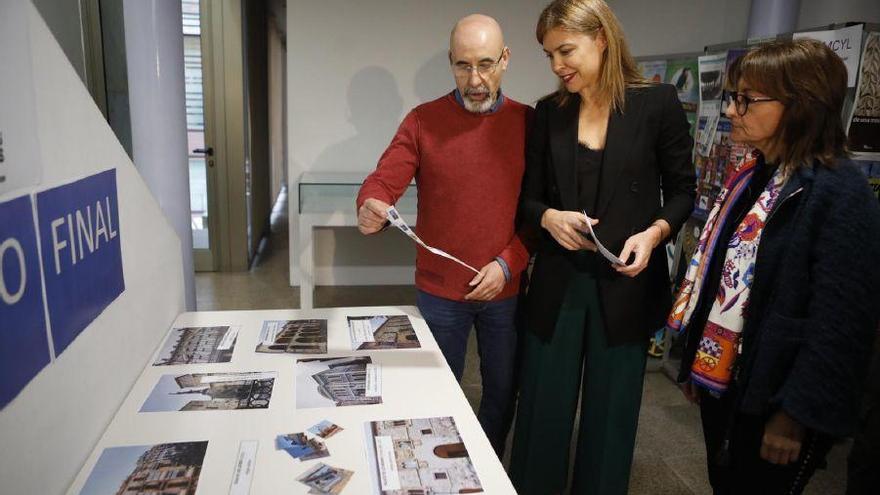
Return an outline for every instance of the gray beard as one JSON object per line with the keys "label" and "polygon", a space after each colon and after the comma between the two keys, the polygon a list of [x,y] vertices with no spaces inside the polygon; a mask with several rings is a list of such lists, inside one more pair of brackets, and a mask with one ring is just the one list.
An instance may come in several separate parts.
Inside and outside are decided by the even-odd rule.
{"label": "gray beard", "polygon": [[479,114],[488,112],[496,102],[497,98],[497,93],[495,94],[490,94],[488,98],[481,102],[476,102],[472,100],[471,101],[467,95],[462,95],[462,99],[464,103],[464,107],[470,112]]}

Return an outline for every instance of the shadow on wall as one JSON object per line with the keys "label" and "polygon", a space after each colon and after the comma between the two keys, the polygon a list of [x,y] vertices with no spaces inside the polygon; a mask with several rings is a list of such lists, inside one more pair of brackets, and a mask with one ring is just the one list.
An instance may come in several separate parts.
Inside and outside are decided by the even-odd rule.
{"label": "shadow on wall", "polygon": [[366,171],[373,168],[394,134],[402,117],[403,101],[395,78],[389,71],[380,67],[372,66],[361,69],[352,78],[347,89],[347,120],[354,128],[355,134],[345,140],[332,144],[319,155],[311,170],[317,172],[333,172],[361,170]]}
{"label": "shadow on wall", "polygon": [[449,65],[448,50],[442,50],[434,55],[423,65],[418,70],[415,75],[414,84],[415,93],[420,102],[428,102],[447,94],[455,88],[455,81]]}

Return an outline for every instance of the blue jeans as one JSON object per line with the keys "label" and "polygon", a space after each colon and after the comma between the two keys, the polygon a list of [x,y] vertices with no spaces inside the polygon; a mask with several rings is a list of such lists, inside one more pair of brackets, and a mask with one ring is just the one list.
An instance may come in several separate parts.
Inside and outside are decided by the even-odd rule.
{"label": "blue jeans", "polygon": [[478,419],[500,459],[503,452],[505,440],[510,427],[513,411],[513,402],[515,389],[514,368],[517,347],[516,314],[517,296],[497,301],[483,302],[453,301],[418,291],[417,304],[455,377],[460,382],[463,373],[469,333],[472,326],[476,329],[482,381],[482,396]]}

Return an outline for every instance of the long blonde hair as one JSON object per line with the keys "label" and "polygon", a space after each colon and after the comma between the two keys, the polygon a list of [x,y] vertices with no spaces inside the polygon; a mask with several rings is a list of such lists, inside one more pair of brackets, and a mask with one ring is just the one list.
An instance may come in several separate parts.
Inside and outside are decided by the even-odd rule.
{"label": "long blonde hair", "polygon": [[[598,95],[601,99],[611,102],[612,110],[623,111],[626,87],[645,86],[652,84],[643,77],[629,50],[620,23],[604,0],[555,0],[542,11],[536,26],[536,39],[542,45],[544,37],[550,30],[559,28],[568,31],[582,33],[594,38],[601,29],[606,39],[607,45],[603,55],[598,87]],[[561,82],[560,89],[557,93],[556,99],[560,106],[566,104],[570,96]]]}

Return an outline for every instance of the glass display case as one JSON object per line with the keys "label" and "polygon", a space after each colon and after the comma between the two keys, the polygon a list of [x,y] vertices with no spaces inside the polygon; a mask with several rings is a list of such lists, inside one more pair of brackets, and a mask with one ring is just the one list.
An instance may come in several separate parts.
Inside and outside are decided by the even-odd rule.
{"label": "glass display case", "polygon": [[[364,173],[352,172],[323,173],[307,172],[302,174],[298,185],[299,193],[299,214],[345,212],[349,211],[354,212],[354,207],[358,192],[366,176]],[[411,183],[404,194],[396,204],[397,210],[406,215],[416,213],[417,196],[415,183]]]}

